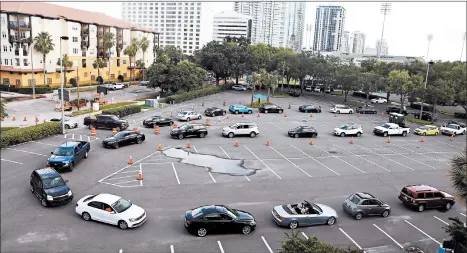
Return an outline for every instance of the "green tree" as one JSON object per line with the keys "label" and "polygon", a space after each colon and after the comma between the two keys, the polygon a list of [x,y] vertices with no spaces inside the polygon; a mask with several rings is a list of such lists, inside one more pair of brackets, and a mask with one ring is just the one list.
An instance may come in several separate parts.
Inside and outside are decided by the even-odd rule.
{"label": "green tree", "polygon": [[299,232],[294,231],[290,234],[286,233],[286,238],[282,243],[282,247],[279,253],[363,253],[363,250],[349,248],[345,249],[335,247],[332,245],[322,241],[319,241],[317,237],[314,236],[309,238],[305,238],[299,235]]}
{"label": "green tree", "polygon": [[132,69],[132,63],[135,59],[137,53],[139,49],[139,43],[137,39],[138,38],[132,38],[130,42],[130,45],[124,50],[124,54],[129,56],[130,70],[130,80],[133,76],[133,81],[134,79],[134,65]]}
{"label": "green tree", "polygon": [[301,89],[301,93],[303,93],[304,80],[306,76],[310,74],[311,59],[309,56],[304,53],[301,53],[296,56],[292,66],[292,74],[293,78],[299,81],[300,89]]}
{"label": "green tree", "polygon": [[262,68],[266,70],[270,62],[274,51],[273,47],[264,43],[258,43],[260,44],[249,45],[249,48],[254,56],[258,67],[258,69]]}
{"label": "green tree", "polygon": [[428,85],[427,84],[426,95],[426,101],[430,101],[433,105],[433,113],[437,112],[436,111],[436,105],[437,105],[439,101],[450,101],[454,99],[455,92],[454,87],[454,83],[453,81],[448,79],[448,80],[440,78],[438,78],[432,83]]}
{"label": "green tree", "polygon": [[229,69],[230,67],[230,72],[236,80],[236,84],[238,84],[239,79],[243,74],[249,70],[249,65],[253,59],[253,56],[249,49],[245,46],[241,46],[231,42],[232,43],[225,43],[225,55],[228,61]]}
{"label": "green tree", "polygon": [[295,59],[296,55],[294,51],[288,48],[279,48],[279,50],[272,56],[272,60],[269,66],[269,70],[272,71],[277,71],[281,78],[280,77],[281,88],[281,92],[283,92],[283,83],[284,85],[283,79],[285,79],[287,85],[289,88],[290,81],[292,77],[293,70],[292,69]]}
{"label": "green tree", "polygon": [[340,66],[335,70],[336,72],[334,76],[337,83],[342,86],[342,90],[344,91],[344,101],[347,102],[347,97],[350,91],[359,89],[359,68],[356,66],[352,64],[348,65],[346,64],[341,66]]}
{"label": "green tree", "polygon": [[143,55],[143,60],[144,66],[142,71],[143,73],[143,80],[145,80],[145,54],[149,46],[150,42],[146,37],[142,37],[140,41],[139,40],[139,45],[142,51]]}
{"label": "green tree", "polygon": [[204,82],[204,79],[206,75],[206,71],[195,64],[190,62],[186,62],[182,61],[175,66],[169,69],[169,71],[167,79],[170,87],[176,86],[180,89],[187,92],[194,89],[201,87]]}
{"label": "green tree", "polygon": [[[47,85],[46,80],[46,57],[50,52],[54,50],[54,46],[55,46],[53,42],[52,37],[48,32],[40,32],[34,39],[34,50],[42,54],[43,69],[44,79],[44,85]],[[34,85],[33,83],[33,90],[35,90]]]}
{"label": "green tree", "polygon": [[100,76],[100,69],[105,67],[106,65],[106,64],[101,58],[97,58],[92,64],[93,68],[98,70],[98,76]]}
{"label": "green tree", "polygon": [[[73,62],[69,60],[69,58],[67,54],[66,54],[62,56],[62,63],[64,78],[63,82],[64,84],[65,87],[67,83],[66,73],[67,75],[67,69],[73,67]],[[60,57],[57,61],[56,65],[60,65]]]}
{"label": "green tree", "polygon": [[463,62],[456,66],[454,66],[450,72],[450,75],[454,83],[454,98],[464,109],[467,114],[467,76],[466,72],[467,68],[467,63]]}
{"label": "green tree", "polygon": [[365,72],[361,73],[358,77],[358,82],[359,80],[361,86],[360,87],[362,91],[366,94],[367,101],[371,100],[369,95],[371,91],[372,92],[376,91],[378,86],[381,81],[381,76],[376,73],[372,71],[368,72]]}
{"label": "green tree", "polygon": [[[268,88],[267,101],[267,103],[269,103],[270,97],[270,92],[272,88],[274,94],[274,91],[277,87],[278,80],[276,75],[272,73],[267,72],[265,69],[260,69],[259,73],[255,73],[253,74],[252,83],[254,86],[259,86],[261,91],[262,86]],[[252,104],[253,102],[253,94],[252,96]]]}
{"label": "green tree", "polygon": [[107,58],[109,71],[108,76],[108,80],[110,81],[111,72],[110,74],[111,67],[110,65],[111,54],[111,50],[115,45],[116,41],[113,33],[109,32],[106,32],[103,37],[103,50],[108,52],[108,56]]}
{"label": "green tree", "polygon": [[201,50],[195,52],[196,62],[205,69],[213,73],[216,80],[216,85],[219,85],[219,81],[221,78],[225,78],[229,76],[230,71],[229,70],[229,62],[226,56],[226,44],[220,44],[215,41],[211,41],[204,46]]}
{"label": "green tree", "polygon": [[167,85],[168,69],[167,65],[162,62],[155,62],[157,63],[151,65],[148,69],[147,71],[147,75],[149,83],[146,87],[152,88],[159,87],[162,89],[166,90],[170,90],[172,88]]}
{"label": "green tree", "polygon": [[168,59],[168,63],[175,66],[176,65],[181,61],[185,60],[186,56],[182,53],[181,49],[174,46],[166,46],[158,49],[158,53],[157,55],[161,54],[165,54],[166,55]]}
{"label": "green tree", "polygon": [[410,79],[410,77],[407,71],[396,70],[392,70],[389,74],[388,81],[390,91],[400,96],[400,102],[402,111],[404,108],[404,102],[407,97],[409,92],[414,89],[414,88]]}
{"label": "green tree", "polygon": [[6,112],[4,99],[1,99],[0,102],[0,117],[7,117],[8,115],[8,113]]}
{"label": "green tree", "polygon": [[239,37],[235,37],[228,36],[224,37],[224,42],[230,43],[234,43],[239,46],[247,46],[252,42],[247,39],[247,38],[243,36]]}

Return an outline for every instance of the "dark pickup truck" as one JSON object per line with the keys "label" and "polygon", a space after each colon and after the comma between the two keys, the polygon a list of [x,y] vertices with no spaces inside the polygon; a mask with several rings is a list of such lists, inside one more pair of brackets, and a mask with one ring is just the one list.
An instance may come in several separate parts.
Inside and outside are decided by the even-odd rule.
{"label": "dark pickup truck", "polygon": [[87,158],[90,150],[90,143],[86,141],[67,141],[56,148],[55,151],[51,152],[51,156],[47,159],[47,165],[55,169],[60,170],[66,170],[73,171],[74,166],[80,161]]}
{"label": "dark pickup truck", "polygon": [[118,132],[119,131],[127,129],[129,125],[128,121],[119,119],[117,116],[113,115],[99,115],[94,119],[90,117],[86,117],[84,118],[84,122],[83,124],[87,126],[91,129],[92,128],[100,128],[111,129],[116,128]]}

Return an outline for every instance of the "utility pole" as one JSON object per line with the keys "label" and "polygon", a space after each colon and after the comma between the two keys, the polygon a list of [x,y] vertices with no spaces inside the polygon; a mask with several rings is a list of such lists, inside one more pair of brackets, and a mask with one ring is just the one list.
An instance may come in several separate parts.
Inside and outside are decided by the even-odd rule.
{"label": "utility pole", "polygon": [[462,47],[461,49],[460,60],[462,63],[463,51],[465,46],[466,38],[466,33],[464,32],[463,41]]}
{"label": "utility pole", "polygon": [[31,50],[31,65],[32,77],[32,81],[33,93],[32,97],[34,100],[36,96],[35,95],[35,83],[33,61],[33,48],[32,44],[33,43],[29,44],[29,46]]}
{"label": "utility pole", "polygon": [[[425,80],[423,93],[422,97],[420,113],[419,117],[420,121],[422,119],[424,103],[425,95],[427,86],[427,82],[430,68],[430,66],[434,63],[430,61],[427,65],[427,70]],[[427,37],[428,44],[427,51],[426,59],[428,59],[431,40],[433,39],[433,35],[431,34],[430,33]]]}
{"label": "utility pole", "polygon": [[79,64],[80,64],[78,61],[77,70],[76,80],[77,84],[77,108],[79,112],[80,99],[79,92]]}
{"label": "utility pole", "polygon": [[391,3],[381,3],[381,5],[380,10],[383,15],[383,24],[382,29],[381,36],[379,44],[377,51],[377,55],[378,61],[380,61],[381,51],[383,40],[384,31],[385,25],[386,15],[388,15],[390,13],[391,9]]}

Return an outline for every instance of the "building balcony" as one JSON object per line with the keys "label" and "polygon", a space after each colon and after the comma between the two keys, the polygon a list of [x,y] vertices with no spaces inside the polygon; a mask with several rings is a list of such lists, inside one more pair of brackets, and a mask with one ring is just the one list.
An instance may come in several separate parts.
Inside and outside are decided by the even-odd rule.
{"label": "building balcony", "polygon": [[31,29],[31,26],[29,22],[20,21],[19,24],[20,29],[26,30]]}
{"label": "building balcony", "polygon": [[103,38],[103,32],[98,32],[97,35],[98,38]]}
{"label": "building balcony", "polygon": [[88,47],[88,43],[85,41],[81,41],[81,48]]}
{"label": "building balcony", "polygon": [[89,31],[87,30],[82,30],[81,33],[81,37],[87,37],[89,35]]}
{"label": "building balcony", "polygon": [[23,56],[28,56],[28,51],[27,50],[23,50]]}
{"label": "building balcony", "polygon": [[19,50],[17,48],[15,51],[15,56],[19,56],[20,54],[19,55]]}
{"label": "building balcony", "polygon": [[16,21],[10,21],[9,24],[9,28],[18,28],[18,22]]}
{"label": "building balcony", "polygon": [[18,42],[19,40],[18,41],[18,36],[12,35],[10,35],[9,40],[11,42]]}

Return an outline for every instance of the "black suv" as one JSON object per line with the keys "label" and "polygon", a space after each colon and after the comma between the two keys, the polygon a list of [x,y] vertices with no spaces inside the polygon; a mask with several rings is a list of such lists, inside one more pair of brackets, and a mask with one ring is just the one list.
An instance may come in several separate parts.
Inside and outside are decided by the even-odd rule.
{"label": "black suv", "polygon": [[221,116],[226,115],[226,110],[220,108],[214,107],[210,107],[212,108],[207,108],[204,112],[205,116]]}
{"label": "black suv", "polygon": [[259,110],[262,113],[268,113],[270,112],[281,113],[283,112],[283,108],[280,107],[280,106],[272,104],[261,104]]}
{"label": "black suv", "polygon": [[405,115],[407,115],[408,114],[406,110],[402,110],[400,107],[396,106],[389,106],[386,108],[386,112],[389,113],[394,112],[399,113]]}
{"label": "black suv", "polygon": [[69,202],[73,199],[73,194],[71,190],[66,183],[68,182],[68,180],[64,180],[58,172],[52,168],[46,167],[47,168],[37,169],[32,172],[30,179],[30,189],[33,194],[40,200],[42,205],[45,207],[52,205],[56,205],[65,204]]}
{"label": "black suv", "polygon": [[408,185],[402,189],[400,193],[398,198],[407,206],[415,208],[420,212],[430,208],[443,208],[449,210],[455,204],[455,200],[454,196],[430,186],[426,185]]}
{"label": "black suv", "polygon": [[201,124],[186,124],[174,129],[170,132],[170,135],[174,138],[182,139],[186,137],[190,137],[195,136],[200,138],[204,138],[208,133],[206,126]]}
{"label": "black suv", "polygon": [[[422,120],[431,121],[429,122],[433,121],[437,121],[437,118],[430,112],[428,112],[424,111],[421,118]],[[419,119],[420,117],[420,112],[415,112],[411,114],[415,115],[414,116],[414,118]]]}

